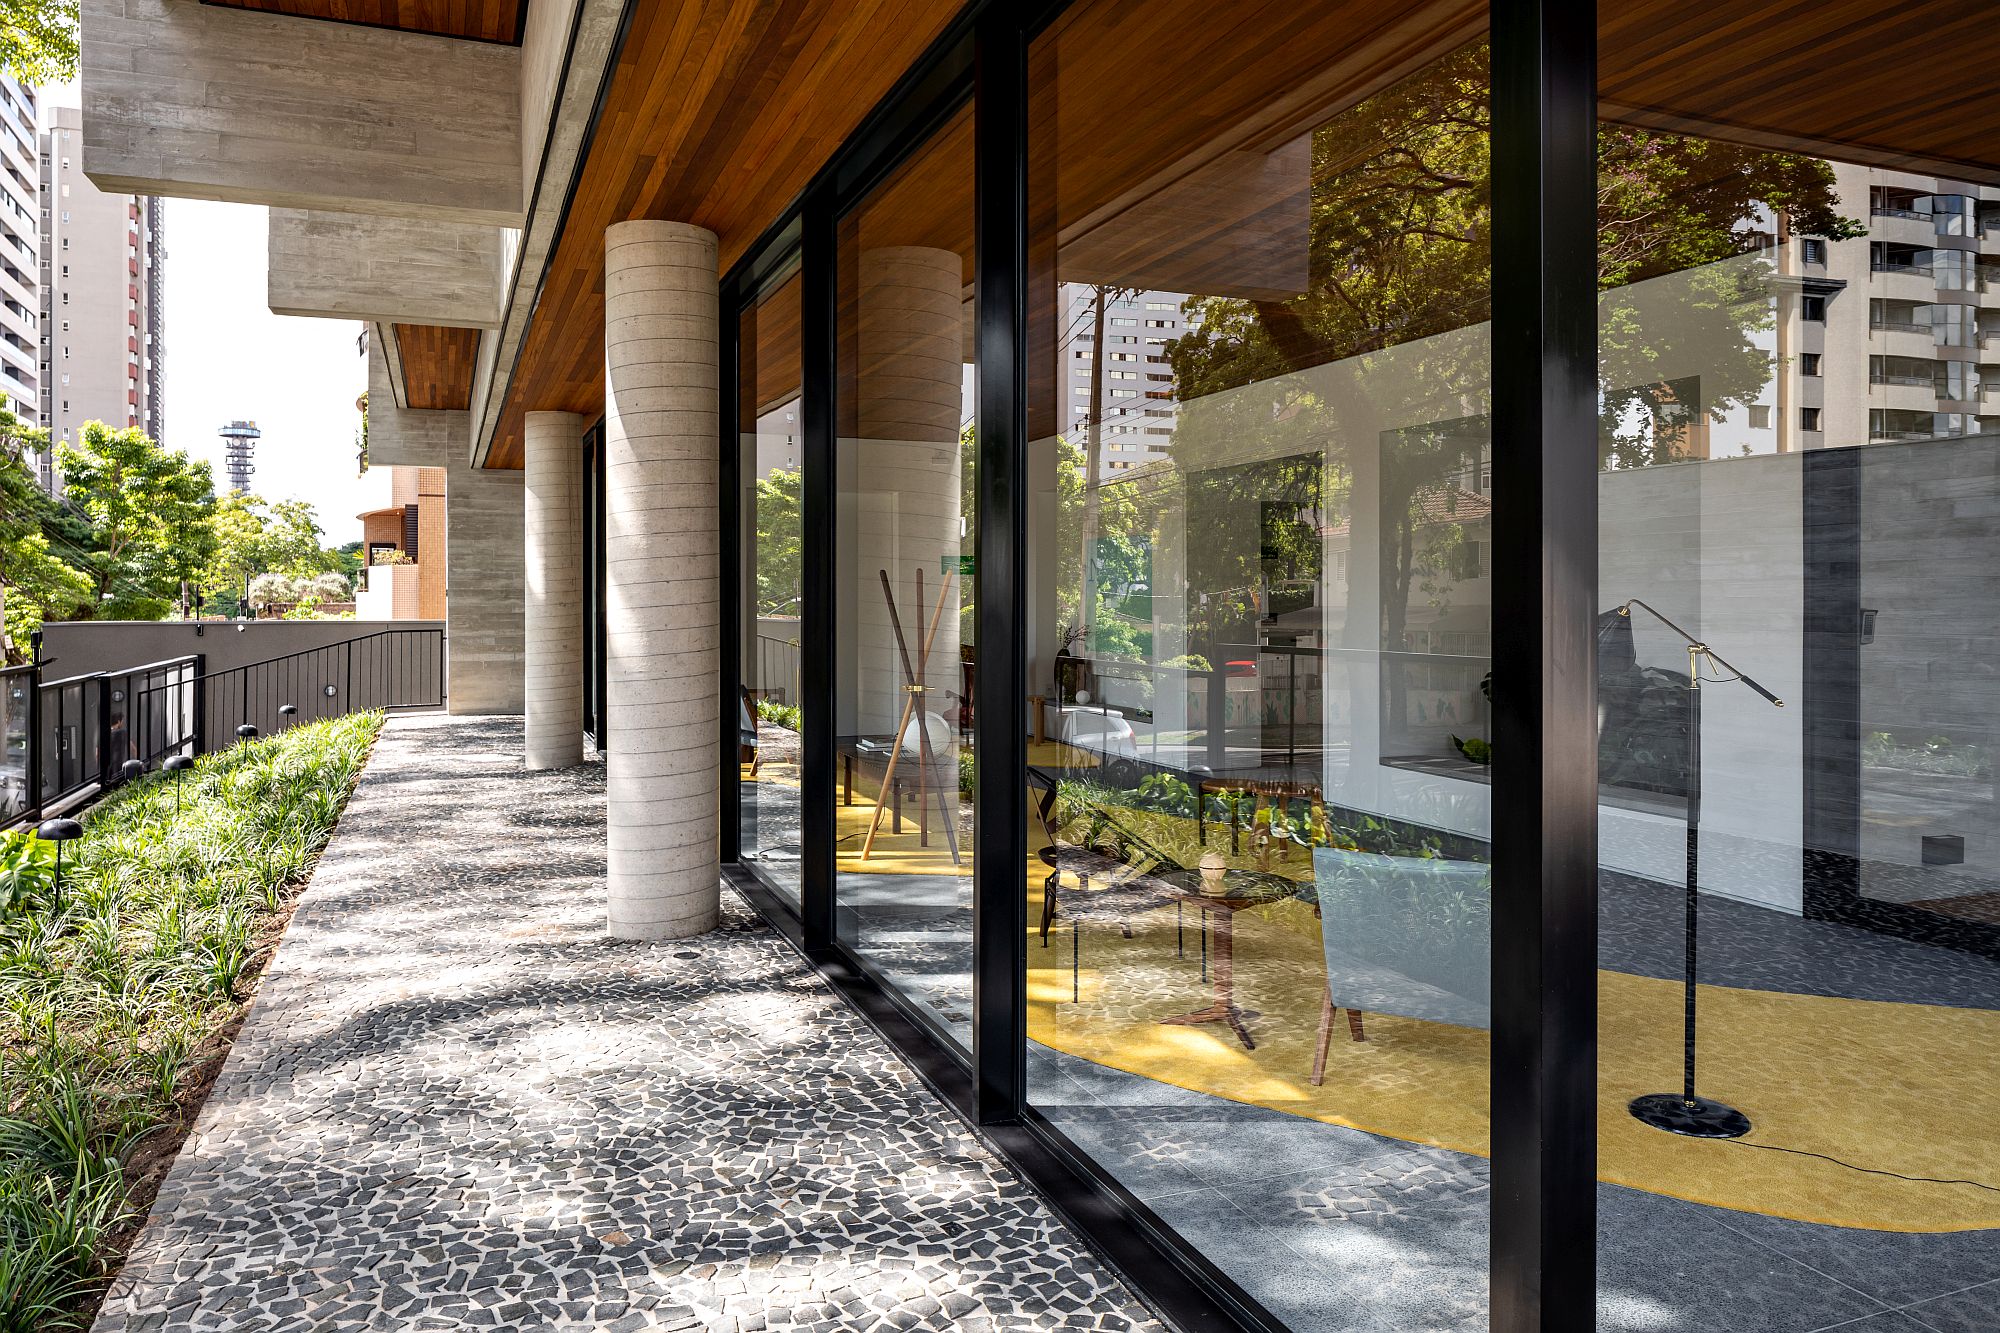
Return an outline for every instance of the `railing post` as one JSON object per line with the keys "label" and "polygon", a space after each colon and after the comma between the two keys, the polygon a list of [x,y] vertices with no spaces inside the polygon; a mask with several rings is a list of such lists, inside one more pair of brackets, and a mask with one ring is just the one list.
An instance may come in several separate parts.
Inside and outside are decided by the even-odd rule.
{"label": "railing post", "polygon": [[42,664],[41,659],[42,633],[38,628],[30,636],[28,776],[29,788],[27,795],[29,817],[38,822],[44,813],[42,799],[44,776],[42,709]]}
{"label": "railing post", "polygon": [[239,724],[249,723],[249,689],[250,671],[247,665],[242,670],[241,678]]}
{"label": "railing post", "polygon": [[196,757],[207,752],[206,737],[206,687],[205,654],[195,654],[194,659],[194,675],[190,682],[191,692],[193,751]]}
{"label": "railing post", "polygon": [[1226,765],[1226,722],[1227,674],[1211,662],[1207,680],[1206,763],[1212,772],[1220,773]]}
{"label": "railing post", "polygon": [[98,707],[96,733],[97,782],[100,788],[108,786],[112,764],[110,738],[111,692],[111,677],[101,674],[97,679],[97,695]]}
{"label": "railing post", "polygon": [[353,639],[344,641],[345,675],[345,683],[338,716],[345,715],[353,710]]}

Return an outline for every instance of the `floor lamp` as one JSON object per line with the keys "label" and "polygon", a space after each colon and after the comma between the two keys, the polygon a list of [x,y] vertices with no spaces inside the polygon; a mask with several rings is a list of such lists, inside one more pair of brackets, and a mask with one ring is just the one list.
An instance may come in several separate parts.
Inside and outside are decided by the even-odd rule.
{"label": "floor lamp", "polygon": [[1643,609],[1686,642],[1688,657],[1688,755],[1684,920],[1683,1090],[1640,1096],[1629,1103],[1629,1112],[1643,1123],[1670,1133],[1706,1138],[1737,1138],[1752,1129],[1751,1121],[1741,1110],[1696,1093],[1698,848],[1701,801],[1701,692],[1703,663],[1728,675],[1710,675],[1710,683],[1743,683],[1775,707],[1783,708],[1782,700],[1647,603],[1636,598],[1619,605],[1617,612],[1628,619],[1634,606]]}

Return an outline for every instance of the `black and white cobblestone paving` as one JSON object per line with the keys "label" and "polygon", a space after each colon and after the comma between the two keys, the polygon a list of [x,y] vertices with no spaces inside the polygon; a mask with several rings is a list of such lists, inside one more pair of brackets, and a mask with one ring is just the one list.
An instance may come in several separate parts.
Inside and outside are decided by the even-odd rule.
{"label": "black and white cobblestone paving", "polygon": [[1122,1287],[750,910],[726,892],[723,926],[700,939],[657,946],[610,941],[602,929],[603,768],[523,774],[518,719],[408,718],[393,720],[306,894],[219,1081],[95,1327],[99,1333],[181,1330],[889,1330],[1159,1329]]}

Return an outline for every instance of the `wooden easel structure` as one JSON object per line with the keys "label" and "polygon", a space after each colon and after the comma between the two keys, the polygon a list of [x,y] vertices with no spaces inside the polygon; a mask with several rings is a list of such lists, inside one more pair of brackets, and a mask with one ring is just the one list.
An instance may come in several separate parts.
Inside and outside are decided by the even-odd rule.
{"label": "wooden easel structure", "polygon": [[[894,593],[886,568],[878,571],[900,657],[906,700],[891,740],[891,751],[868,832],[858,859],[868,859],[888,801],[896,801],[894,779],[903,751],[903,737],[926,692],[928,661],[952,587],[948,576],[942,582],[933,617],[919,647],[914,668],[896,605]],[[917,733],[921,764],[918,777],[920,845],[928,846],[928,803],[936,761],[928,737],[927,714],[918,716]],[[946,837],[954,865],[961,864],[954,819],[942,781],[935,792]],[[923,568],[916,570],[916,593],[919,610],[923,599]]]}

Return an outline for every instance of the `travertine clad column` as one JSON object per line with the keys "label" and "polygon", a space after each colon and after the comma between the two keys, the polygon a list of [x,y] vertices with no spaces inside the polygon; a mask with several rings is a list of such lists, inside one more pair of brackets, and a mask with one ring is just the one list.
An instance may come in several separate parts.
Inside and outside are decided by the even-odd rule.
{"label": "travertine clad column", "polygon": [[[964,343],[961,258],[953,251],[926,247],[883,247],[864,251],[858,259],[857,474],[860,486],[856,516],[857,721],[863,734],[885,735],[895,729],[905,697],[901,658],[884,598],[879,572],[888,572],[913,666],[942,594],[945,602],[925,674],[927,712],[947,714],[961,688],[959,617],[961,602],[955,578],[945,590],[946,569],[956,571],[961,547],[961,485],[959,447]],[[956,730],[938,759],[952,763]]]}
{"label": "travertine clad column", "polygon": [[640,939],[679,938],[710,930],[719,918],[719,615],[717,245],[714,234],[692,225],[642,219],[612,225],[605,238],[606,354],[606,601],[609,930],[615,936]]}
{"label": "travertine clad column", "polygon": [[525,518],[524,689],[525,711],[525,766],[531,770],[566,767],[582,761],[583,594],[581,514],[582,416],[564,412],[529,412],[524,423]]}

